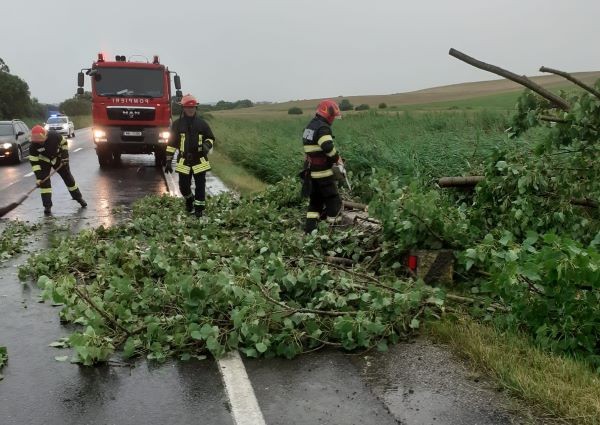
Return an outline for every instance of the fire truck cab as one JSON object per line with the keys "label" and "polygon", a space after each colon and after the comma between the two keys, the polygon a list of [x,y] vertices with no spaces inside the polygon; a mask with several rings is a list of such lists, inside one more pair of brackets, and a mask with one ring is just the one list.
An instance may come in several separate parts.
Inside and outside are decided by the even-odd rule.
{"label": "fire truck cab", "polygon": [[134,61],[118,54],[113,61],[107,60],[101,52],[91,68],[83,69],[78,74],[78,94],[83,94],[84,73],[91,77],[93,137],[99,163],[102,168],[119,160],[122,153],[129,154],[154,154],[156,167],[164,165],[171,122],[171,76],[173,72],[177,98],[181,98],[181,85],[179,76],[160,63],[158,56],[154,56],[152,60]]}

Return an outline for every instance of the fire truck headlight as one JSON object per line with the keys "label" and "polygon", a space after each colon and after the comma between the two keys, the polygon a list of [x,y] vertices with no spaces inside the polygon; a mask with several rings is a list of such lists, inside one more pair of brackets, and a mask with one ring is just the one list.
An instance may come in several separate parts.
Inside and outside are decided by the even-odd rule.
{"label": "fire truck headlight", "polygon": [[170,132],[168,131],[164,131],[159,133],[159,141],[162,143],[168,143],[169,137],[170,139]]}
{"label": "fire truck headlight", "polygon": [[10,149],[12,147],[11,143],[5,143],[1,146],[5,149]]}
{"label": "fire truck headlight", "polygon": [[102,130],[97,130],[94,130],[94,138],[96,142],[105,142],[107,141],[106,136],[106,132]]}

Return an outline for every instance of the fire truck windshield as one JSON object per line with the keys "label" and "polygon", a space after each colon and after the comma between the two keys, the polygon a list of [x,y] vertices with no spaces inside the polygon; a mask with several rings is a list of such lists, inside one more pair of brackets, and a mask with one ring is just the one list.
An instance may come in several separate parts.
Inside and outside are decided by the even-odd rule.
{"label": "fire truck windshield", "polygon": [[159,69],[120,68],[103,68],[98,69],[96,76],[93,80],[95,87],[95,94],[102,96],[109,96],[122,97],[129,96],[159,98],[163,96],[164,90],[164,86],[163,71]]}

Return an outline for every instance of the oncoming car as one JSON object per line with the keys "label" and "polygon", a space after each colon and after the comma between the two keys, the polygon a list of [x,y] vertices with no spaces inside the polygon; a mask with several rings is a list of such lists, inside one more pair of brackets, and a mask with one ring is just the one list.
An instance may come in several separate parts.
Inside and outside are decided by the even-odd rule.
{"label": "oncoming car", "polygon": [[29,149],[31,141],[31,133],[29,128],[23,121],[17,120],[13,120],[9,121],[0,121],[0,161],[8,161],[17,164],[26,159],[29,154]]}
{"label": "oncoming car", "polygon": [[58,132],[58,133],[67,137],[75,137],[74,129],[74,125],[72,121],[68,117],[64,115],[53,115],[48,118],[44,127],[47,130],[54,130]]}

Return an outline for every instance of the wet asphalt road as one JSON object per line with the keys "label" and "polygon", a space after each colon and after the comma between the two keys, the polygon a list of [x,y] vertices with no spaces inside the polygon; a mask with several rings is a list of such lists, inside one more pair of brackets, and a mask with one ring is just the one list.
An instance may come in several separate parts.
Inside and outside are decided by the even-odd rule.
{"label": "wet asphalt road", "polygon": [[[8,347],[9,363],[1,372],[5,378],[0,383],[0,424],[233,424],[227,393],[224,388],[216,362],[212,360],[182,362],[173,361],[160,365],[140,360],[134,368],[112,365],[89,368],[56,361],[53,357],[70,354],[47,345],[68,334],[69,329],[58,322],[58,308],[38,302],[38,290],[33,285],[19,283],[16,266],[26,260],[26,253],[0,265],[0,344]],[[246,370],[267,424],[504,424],[515,420],[506,407],[508,401],[487,385],[473,380],[469,371],[443,348],[424,341],[413,344],[401,344],[384,354],[349,355],[338,351],[327,351],[310,354],[290,361],[280,359],[264,360],[244,359]],[[44,218],[39,194],[35,191],[24,204],[0,220],[0,231],[5,220],[18,219],[44,223],[30,247],[32,251],[47,246],[57,228],[75,231],[88,226],[111,225],[119,218],[112,211],[117,207],[127,209],[134,200],[148,193],[166,193],[167,189],[162,172],[154,167],[152,156],[124,155],[120,166],[103,170],[98,167],[89,129],[82,129],[70,143],[72,172],[89,206],[83,210],[70,197],[59,176],[53,177],[54,218]],[[0,165],[0,206],[12,202],[36,183],[26,162],[19,165]]]}

